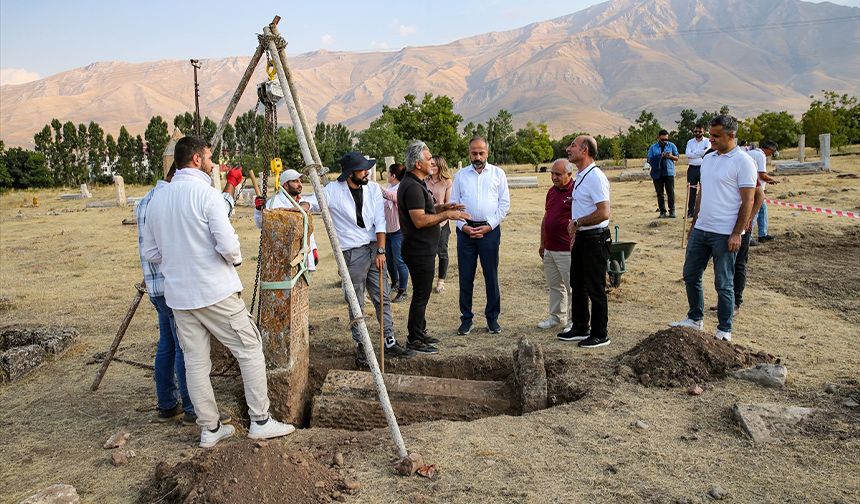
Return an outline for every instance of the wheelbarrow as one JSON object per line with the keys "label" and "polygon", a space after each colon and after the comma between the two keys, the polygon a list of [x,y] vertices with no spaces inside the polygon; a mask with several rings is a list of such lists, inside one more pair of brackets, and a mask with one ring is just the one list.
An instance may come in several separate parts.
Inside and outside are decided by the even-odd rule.
{"label": "wheelbarrow", "polygon": [[619,287],[621,280],[621,275],[627,271],[626,266],[626,261],[632,254],[635,248],[636,242],[623,242],[618,240],[619,226],[615,225],[615,240],[611,243],[610,250],[610,257],[607,263],[607,270],[609,277],[609,282],[612,287]]}

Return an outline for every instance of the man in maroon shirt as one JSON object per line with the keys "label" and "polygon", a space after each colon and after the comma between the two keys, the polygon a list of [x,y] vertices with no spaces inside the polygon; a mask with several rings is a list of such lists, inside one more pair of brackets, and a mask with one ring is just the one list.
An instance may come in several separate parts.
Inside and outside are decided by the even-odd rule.
{"label": "man in maroon shirt", "polygon": [[569,330],[568,313],[571,291],[570,283],[571,239],[567,229],[571,214],[573,178],[572,179],[573,166],[568,159],[558,159],[553,164],[550,171],[553,184],[546,195],[545,214],[541,226],[541,240],[539,249],[549,290],[549,317],[537,324],[540,329],[548,329],[561,324],[565,325],[565,331]]}

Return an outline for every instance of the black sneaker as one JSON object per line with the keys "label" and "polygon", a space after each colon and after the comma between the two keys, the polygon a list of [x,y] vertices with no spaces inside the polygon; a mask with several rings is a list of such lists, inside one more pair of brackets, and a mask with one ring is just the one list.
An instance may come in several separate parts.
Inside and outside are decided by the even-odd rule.
{"label": "black sneaker", "polygon": [[575,341],[581,341],[587,339],[590,335],[588,332],[580,333],[573,329],[563,332],[557,334],[557,338],[562,341],[572,342]]}
{"label": "black sneaker", "polygon": [[365,368],[369,367],[363,348],[363,346],[360,342],[356,347],[355,354],[355,363],[357,367],[361,368]]}
{"label": "black sneaker", "polygon": [[173,408],[168,409],[164,409],[158,408],[158,413],[156,419],[159,422],[167,422],[172,420],[178,416],[183,413],[183,411],[181,403],[177,403]]}
{"label": "black sneaker", "polygon": [[425,332],[421,334],[420,338],[424,343],[432,345],[440,343],[440,340],[431,336]]}
{"label": "black sneaker", "polygon": [[457,333],[459,335],[467,335],[471,333],[472,327],[472,322],[470,321],[468,322],[462,322],[459,327]]}
{"label": "black sneaker", "polygon": [[661,212],[658,218],[660,219],[664,219],[669,217],[668,216],[665,212]]}
{"label": "black sneaker", "polygon": [[488,330],[490,334],[499,334],[503,331],[497,321],[489,322],[488,320]]}
{"label": "black sneaker", "polygon": [[676,218],[676,215],[674,210],[669,212],[668,218]]}
{"label": "black sneaker", "polygon": [[412,341],[408,341],[407,348],[414,351],[414,352],[426,354],[433,354],[438,353],[439,349],[434,346],[426,343],[420,340],[416,340]]}
{"label": "black sneaker", "polygon": [[600,338],[593,336],[589,336],[588,338],[579,342],[577,346],[584,348],[596,348],[608,345],[610,344],[610,338]]}
{"label": "black sneaker", "polygon": [[765,242],[774,240],[774,237],[770,235],[766,235],[762,236],[759,236],[758,239],[759,242]]}
{"label": "black sneaker", "polygon": [[408,359],[415,356],[416,352],[408,348],[403,347],[399,343],[395,342],[394,345],[385,348],[385,357],[390,358],[401,358]]}
{"label": "black sneaker", "polygon": [[[183,416],[182,421],[183,424],[192,425],[196,424],[197,415],[193,413],[189,413],[185,412]],[[232,422],[232,418],[229,414],[221,412],[219,415],[219,419],[222,424],[228,424]]]}
{"label": "black sneaker", "polygon": [[404,289],[398,289],[397,293],[393,300],[391,301],[394,303],[399,303],[407,300],[408,299],[408,295]]}

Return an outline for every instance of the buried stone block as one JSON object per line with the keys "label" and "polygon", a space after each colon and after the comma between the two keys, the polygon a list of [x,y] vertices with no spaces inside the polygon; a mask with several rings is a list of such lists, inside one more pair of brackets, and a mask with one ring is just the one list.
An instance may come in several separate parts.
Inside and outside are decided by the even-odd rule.
{"label": "buried stone block", "polygon": [[[444,419],[459,421],[468,421],[497,415],[514,414],[517,408],[509,388],[502,382],[465,380],[387,373],[383,377],[394,412],[400,425]],[[328,373],[319,395],[314,399],[311,427],[326,427],[350,430],[367,430],[387,426],[371,374],[367,372],[340,370],[333,370]]]}
{"label": "buried stone block", "polygon": [[810,415],[815,412],[814,408],[787,406],[772,403],[752,404],[737,403],[733,407],[733,416],[745,432],[757,443],[766,443],[775,441],[783,434],[789,433]]}
{"label": "buried stone block", "polygon": [[63,484],[54,484],[43,489],[35,494],[28,497],[18,504],[76,504],[80,502],[80,498],[74,486]]}
{"label": "buried stone block", "polygon": [[44,362],[45,358],[45,351],[40,345],[27,345],[25,346],[18,346],[0,353],[0,381],[6,382],[15,380],[36,368]]}
{"label": "buried stone block", "polygon": [[538,344],[533,344],[525,338],[521,338],[516,349],[513,353],[514,365],[514,378],[517,386],[516,391],[523,414],[547,408],[547,380],[542,347]]}
{"label": "buried stone block", "polygon": [[751,381],[765,387],[780,388],[784,388],[787,374],[787,368],[780,364],[759,364],[753,367],[739,370],[734,372],[734,376],[739,379]]}

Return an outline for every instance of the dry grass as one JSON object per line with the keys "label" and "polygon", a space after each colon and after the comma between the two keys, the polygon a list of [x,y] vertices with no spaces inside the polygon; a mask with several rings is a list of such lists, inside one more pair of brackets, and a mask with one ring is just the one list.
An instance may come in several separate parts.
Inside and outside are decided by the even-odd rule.
{"label": "dry grass", "polygon": [[[770,401],[824,407],[829,399],[819,392],[826,381],[858,380],[860,354],[857,328],[838,312],[820,307],[814,291],[794,298],[751,281],[735,328],[737,342],[781,356],[788,366],[792,384],[784,391],[767,390],[732,380],[718,383],[701,397],[688,397],[683,390],[648,389],[626,382],[608,382],[581,401],[521,417],[496,417],[468,423],[436,422],[403,428],[406,444],[441,468],[438,481],[396,478],[388,467],[392,449],[384,431],[377,431],[378,447],[348,460],[364,487],[355,502],[672,502],[684,495],[693,502],[705,501],[708,487],[719,483],[738,502],[856,502],[860,493],[857,439],[796,436],[767,448],[752,446],[729,418],[728,410],[735,401]],[[0,197],[0,295],[11,297],[13,309],[0,313],[2,323],[57,324],[78,327],[83,339],[70,353],[13,384],[0,386],[0,502],[13,502],[51,483],[74,484],[85,502],[131,502],[159,459],[175,462],[195,453],[196,428],[153,423],[154,391],[150,372],[114,362],[97,394],[88,390],[96,369],[85,364],[92,354],[108,348],[140,277],[135,227],[119,224],[132,211],[118,208],[83,210],[83,201],[58,201],[59,191],[39,191],[40,207],[21,206],[32,194],[13,191]],[[546,312],[546,293],[536,243],[549,174],[538,174],[542,188],[512,190],[513,208],[503,227],[501,271],[504,334],[493,337],[479,330],[468,338],[452,337],[458,321],[455,242],[451,239],[452,265],[448,292],[432,297],[429,318],[432,333],[442,338],[442,355],[509,355],[521,334],[541,343],[548,356],[563,355],[580,363],[598,366],[685,313],[680,220],[654,222],[655,200],[650,182],[613,183],[613,224],[621,227],[621,239],[639,242],[620,287],[610,294],[610,346],[589,353],[554,339],[554,332],[534,329]],[[350,353],[346,314],[327,240],[318,233],[323,255],[311,294],[315,347]],[[794,200],[851,211],[860,208],[860,179],[837,179],[835,174],[792,177],[770,191],[771,197],[790,191],[803,194]],[[771,207],[771,235],[818,229],[837,235],[858,222]],[[151,362],[158,331],[154,311],[144,299],[124,341],[121,356],[141,362]],[[128,426],[136,456],[126,467],[113,468],[101,444],[121,426]],[[257,237],[249,208],[242,207],[235,221],[247,259],[256,255]],[[314,429],[296,433],[288,442],[297,446],[325,439],[327,432]],[[858,156],[834,157],[834,170],[860,174]],[[394,305],[398,333],[404,334],[407,305]],[[249,260],[240,272],[246,289],[253,285],[254,263]],[[483,311],[483,281],[476,281],[475,313]],[[95,199],[111,199],[112,187],[96,188]],[[707,303],[713,303],[712,274],[705,279]],[[652,426],[646,431],[630,429],[637,418]],[[751,268],[768,256],[752,251]],[[129,196],[142,196],[148,188],[129,187]],[[714,329],[714,314],[707,313],[705,326]],[[820,276],[839,275],[822,264]]]}

